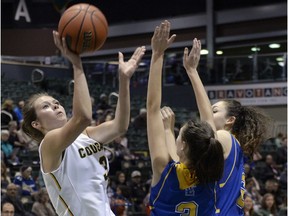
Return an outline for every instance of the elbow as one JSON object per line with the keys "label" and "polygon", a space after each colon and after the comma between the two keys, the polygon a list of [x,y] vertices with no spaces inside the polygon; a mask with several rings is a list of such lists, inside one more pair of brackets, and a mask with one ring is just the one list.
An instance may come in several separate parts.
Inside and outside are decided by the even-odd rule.
{"label": "elbow", "polygon": [[120,127],[118,130],[118,132],[120,136],[126,134],[128,130],[128,126],[126,127]]}
{"label": "elbow", "polygon": [[79,124],[83,125],[84,126],[85,124],[86,127],[91,125],[92,119],[92,117],[88,116],[84,116],[79,119]]}
{"label": "elbow", "polygon": [[158,112],[160,110],[160,106],[157,106],[159,105],[154,102],[156,101],[150,100],[148,101],[147,102],[146,106],[147,112],[151,113],[152,112]]}

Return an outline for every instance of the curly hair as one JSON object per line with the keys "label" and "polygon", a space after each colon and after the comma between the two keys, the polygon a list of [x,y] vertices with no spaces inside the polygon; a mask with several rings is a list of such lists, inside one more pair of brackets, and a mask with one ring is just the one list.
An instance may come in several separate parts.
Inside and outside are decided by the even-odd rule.
{"label": "curly hair", "polygon": [[232,116],[236,118],[235,122],[232,127],[231,132],[238,140],[243,150],[246,155],[251,157],[256,150],[259,146],[261,144],[266,140],[271,137],[270,129],[272,128],[271,125],[272,120],[260,109],[255,107],[248,106],[246,107],[241,105],[241,103],[235,100],[222,100],[225,102],[226,106],[227,113],[227,117]]}

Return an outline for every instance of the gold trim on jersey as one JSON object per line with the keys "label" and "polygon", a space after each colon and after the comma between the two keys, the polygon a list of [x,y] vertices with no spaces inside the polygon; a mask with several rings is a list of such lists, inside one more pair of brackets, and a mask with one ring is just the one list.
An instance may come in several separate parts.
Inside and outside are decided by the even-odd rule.
{"label": "gold trim on jersey", "polygon": [[[58,196],[60,200],[61,200],[63,204],[66,208],[71,216],[74,216],[74,214],[72,213],[64,199],[60,196],[62,195],[60,195]],[[62,189],[60,184],[59,183],[57,179],[54,175],[55,174],[49,173],[52,178],[54,181],[60,192],[61,190]]]}
{"label": "gold trim on jersey", "polygon": [[214,186],[214,203],[215,213],[220,213],[220,209],[216,207],[218,206],[216,204],[217,202],[217,196],[216,189]]}
{"label": "gold trim on jersey", "polygon": [[61,186],[58,181],[54,175],[55,174],[49,173],[52,178],[54,181],[59,190],[61,190]]}
{"label": "gold trim on jersey", "polygon": [[187,167],[185,164],[181,163],[174,165],[176,166],[176,170],[177,176],[179,183],[179,188],[182,190],[184,190],[193,186],[197,184],[198,183],[197,176],[196,178],[195,173],[191,173],[191,172]]}
{"label": "gold trim on jersey", "polygon": [[221,188],[224,187],[227,182],[231,176],[235,166],[236,162],[237,153],[237,149],[236,142],[237,144],[235,137],[234,139],[232,139],[233,144],[234,142],[234,149],[235,147],[234,154],[234,160],[232,168],[226,180],[225,181],[225,182],[219,184],[220,189]]}
{"label": "gold trim on jersey", "polygon": [[174,166],[171,166],[163,181],[160,189],[154,201],[153,202],[153,207],[155,203],[159,197],[163,188],[166,181],[173,167]]}
{"label": "gold trim on jersey", "polygon": [[75,215],[71,212],[71,211],[63,198],[59,195],[59,198],[67,209],[70,215],[73,216]]}

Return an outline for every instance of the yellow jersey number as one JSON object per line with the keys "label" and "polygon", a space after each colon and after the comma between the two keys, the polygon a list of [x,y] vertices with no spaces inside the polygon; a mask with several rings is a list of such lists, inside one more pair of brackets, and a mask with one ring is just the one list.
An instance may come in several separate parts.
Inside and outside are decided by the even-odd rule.
{"label": "yellow jersey number", "polygon": [[181,213],[181,216],[197,216],[198,206],[196,202],[182,202],[177,205],[175,210],[177,213]]}

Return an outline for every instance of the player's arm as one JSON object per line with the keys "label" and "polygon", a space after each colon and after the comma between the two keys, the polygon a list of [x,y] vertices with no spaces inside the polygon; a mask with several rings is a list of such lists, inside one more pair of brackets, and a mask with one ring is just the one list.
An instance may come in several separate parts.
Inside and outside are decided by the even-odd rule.
{"label": "player's arm", "polygon": [[222,131],[216,131],[216,127],[214,121],[213,114],[210,101],[198,73],[197,68],[200,58],[201,42],[195,38],[193,41],[193,46],[189,54],[187,46],[184,50],[183,61],[183,65],[186,70],[194,91],[196,99],[197,105],[200,115],[201,120],[208,122],[211,126],[215,133],[215,138],[219,140],[222,145],[225,155],[229,154],[231,147],[231,138],[228,132]]}
{"label": "player's arm", "polygon": [[147,110],[147,128],[148,142],[152,166],[153,176],[152,181],[152,185],[155,185],[159,180],[162,172],[165,167],[169,161],[169,154],[166,145],[165,133],[160,110],[161,103],[162,89],[162,73],[164,53],[165,51],[174,40],[177,35],[172,35],[169,39],[170,29],[170,23],[167,21],[161,23],[161,25],[156,27],[153,36],[151,40],[152,54],[150,66],[148,85],[147,100],[146,108]]}
{"label": "player's arm", "polygon": [[43,167],[47,173],[56,169],[61,162],[61,157],[62,153],[82,132],[91,122],[92,116],[92,109],[90,96],[86,79],[82,66],[81,58],[76,54],[70,51],[67,46],[64,38],[60,39],[58,32],[53,32],[55,45],[59,48],[61,52],[65,57],[69,59],[73,66],[74,80],[73,108],[73,116],[63,127],[49,131],[45,136],[43,140],[41,151],[43,162]]}
{"label": "player's arm", "polygon": [[130,80],[132,76],[136,70],[142,58],[145,53],[145,47],[143,46],[137,48],[131,58],[126,62],[124,62],[124,58],[123,54],[119,52],[119,70],[118,68],[119,76],[119,93],[118,100],[115,113],[115,117],[112,121],[105,122],[95,127],[88,127],[86,131],[88,136],[94,139],[103,144],[108,143],[126,132],[128,128],[130,120]]}
{"label": "player's arm", "polygon": [[166,145],[169,153],[170,159],[172,159],[175,161],[179,161],[179,156],[177,155],[175,139],[174,127],[175,123],[175,117],[174,113],[170,107],[164,107],[161,109],[161,113],[164,126],[166,141]]}
{"label": "player's arm", "polygon": [[197,40],[196,37],[193,41],[193,46],[190,52],[190,54],[187,46],[184,50],[183,61],[183,65],[187,73],[193,88],[195,94],[197,105],[200,115],[201,120],[204,121],[208,122],[212,127],[215,132],[216,128],[214,123],[212,110],[210,101],[207,95],[206,91],[198,74],[197,68],[200,58],[201,44],[200,40]]}

